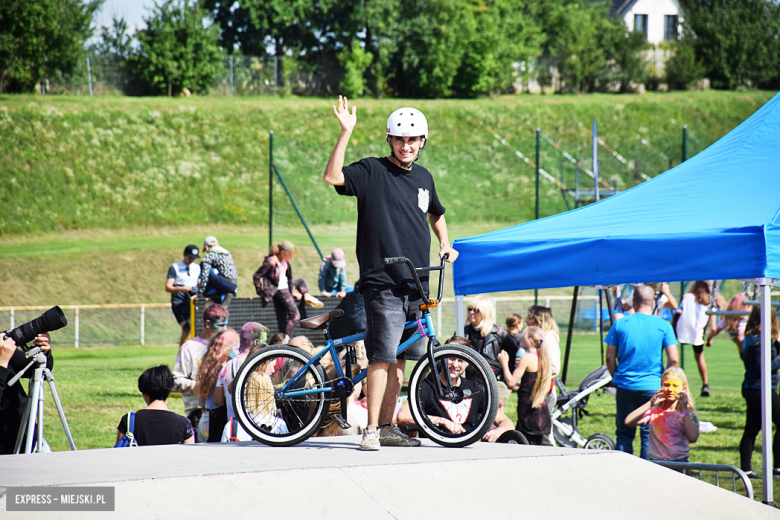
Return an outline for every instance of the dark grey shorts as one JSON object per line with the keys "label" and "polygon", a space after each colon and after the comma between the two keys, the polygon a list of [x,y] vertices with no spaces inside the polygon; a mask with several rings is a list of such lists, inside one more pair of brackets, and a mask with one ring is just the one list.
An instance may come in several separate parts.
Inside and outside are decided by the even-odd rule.
{"label": "dark grey shorts", "polygon": [[365,336],[365,345],[369,361],[374,361],[394,363],[399,359],[418,360],[426,353],[426,338],[419,340],[397,357],[397,350],[399,345],[417,332],[417,328],[404,330],[405,321],[418,320],[422,315],[422,311],[418,308],[422,301],[417,291],[373,286],[366,286],[363,290],[367,325]]}

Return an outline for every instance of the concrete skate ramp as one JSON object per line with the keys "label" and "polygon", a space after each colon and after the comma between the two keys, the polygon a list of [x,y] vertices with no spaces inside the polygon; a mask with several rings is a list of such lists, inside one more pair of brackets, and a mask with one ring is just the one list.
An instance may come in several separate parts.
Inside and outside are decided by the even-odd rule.
{"label": "concrete skate ramp", "polygon": [[[211,444],[94,450],[0,457],[0,515],[3,519],[112,517],[126,519],[239,518],[243,515],[266,519],[310,519],[352,516],[367,519],[500,519],[505,518],[652,519],[671,514],[680,519],[780,519],[778,510],[632,456],[616,452],[479,443],[467,448],[447,449],[427,441],[419,448],[383,448],[378,452],[358,452],[359,437],[311,439],[297,447],[273,448],[254,443]],[[83,484],[116,486],[115,513],[60,512],[56,513],[6,512],[5,486],[70,486]]]}

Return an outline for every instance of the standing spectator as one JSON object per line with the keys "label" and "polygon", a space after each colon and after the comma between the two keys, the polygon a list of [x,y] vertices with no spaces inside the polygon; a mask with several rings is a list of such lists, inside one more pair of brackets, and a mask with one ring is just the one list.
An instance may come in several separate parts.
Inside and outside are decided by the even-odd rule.
{"label": "standing spectator", "polygon": [[542,445],[543,439],[550,432],[552,425],[550,412],[545,401],[553,385],[551,364],[543,330],[535,326],[529,326],[523,333],[524,344],[528,349],[528,355],[523,356],[519,361],[514,371],[509,370],[509,355],[505,352],[500,352],[498,358],[502,366],[505,380],[508,386],[512,387],[519,384],[517,395],[517,422],[516,429],[526,437],[530,444]]}
{"label": "standing spectator", "polygon": [[218,376],[221,369],[230,358],[231,351],[237,351],[239,344],[239,336],[233,329],[228,328],[214,335],[209,343],[208,349],[202,360],[198,371],[197,382],[194,388],[194,393],[201,401],[205,401],[205,406],[208,412],[209,433],[207,442],[220,442],[222,432],[227,421],[227,409],[225,405],[219,406],[214,402],[214,398]]}
{"label": "standing spectator", "polygon": [[364,299],[360,290],[360,282],[359,279],[356,283],[352,292],[347,293],[337,307],[345,312],[345,315],[341,318],[343,325],[347,330],[347,334],[352,335],[364,332],[367,326],[366,318],[365,305]]}
{"label": "standing spectator", "polygon": [[469,323],[464,327],[464,333],[470,343],[472,348],[478,352],[485,358],[495,374],[500,379],[504,378],[501,365],[498,361],[498,353],[503,350],[509,354],[510,362],[510,369],[514,370],[515,362],[518,346],[509,334],[495,324],[495,308],[492,300],[484,295],[478,295],[469,301],[467,306]]}
{"label": "standing spectator", "polygon": [[667,282],[649,284],[654,289],[654,297],[652,307],[652,314],[657,317],[671,321],[672,317],[672,312],[678,307],[678,303],[671,291]]}
{"label": "standing spectator", "polygon": [[680,367],[671,367],[662,374],[661,387],[651,400],[628,415],[624,423],[631,428],[641,424],[648,424],[650,432],[648,454],[650,460],[663,461],[688,462],[689,452],[689,443],[695,442],[699,435],[699,421],[694,409],[694,402],[689,390],[686,376]]}
{"label": "standing spectator", "polygon": [[[630,413],[653,397],[660,386],[663,370],[663,351],[666,351],[670,366],[678,366],[677,341],[671,326],[668,322],[652,314],[653,309],[654,291],[650,286],[636,286],[633,295],[634,313],[614,322],[606,338],[607,348],[606,359],[608,369],[617,388],[616,401],[616,425],[617,449],[627,453],[633,453],[633,443],[636,433],[636,428],[627,426],[624,421]],[[646,423],[640,427],[641,448],[640,457],[648,459],[649,427]]]}
{"label": "standing spectator", "polygon": [[515,342],[518,347],[522,349],[522,340],[523,322],[523,318],[519,315],[514,313],[506,317],[506,325],[507,331]]}
{"label": "standing spectator", "polygon": [[208,342],[214,335],[227,327],[228,319],[228,311],[218,304],[211,303],[206,306],[203,315],[203,329],[199,335],[183,344],[178,351],[173,373],[175,391],[181,392],[186,416],[192,423],[193,427],[197,431],[205,403],[200,401],[193,391],[197,381],[197,376],[201,361],[207,350]]}
{"label": "standing spectator", "polygon": [[[226,442],[231,435],[229,429],[231,419],[235,419],[235,411],[233,405],[233,392],[231,385],[239,369],[253,348],[259,345],[265,345],[268,338],[268,329],[258,322],[248,322],[242,326],[239,336],[240,342],[238,354],[224,365],[219,373],[214,394],[214,402],[217,407],[226,406],[227,414],[227,423],[222,434],[222,442]],[[236,436],[243,440],[251,440],[250,436],[244,432],[240,425],[235,425],[234,429],[238,432]]]}
{"label": "standing spectator", "polygon": [[[139,446],[179,444],[194,444],[194,431],[189,420],[168,409],[166,400],[173,388],[174,383],[172,374],[167,364],[145,370],[138,379],[138,387],[147,406],[135,413],[134,436]],[[124,415],[117,427],[117,443],[127,432],[127,415]]]}
{"label": "standing spectator", "polygon": [[[358,219],[356,251],[360,269],[361,290],[364,297],[367,322],[365,342],[370,364],[367,373],[368,425],[360,445],[360,450],[375,451],[382,445],[420,446],[419,440],[409,438],[391,424],[404,375],[405,359],[417,360],[424,354],[426,344],[422,340],[408,348],[399,359],[396,354],[398,345],[413,332],[404,329],[405,321],[420,318],[421,296],[415,288],[405,265],[383,265],[383,257],[408,257],[417,268],[430,266],[430,240],[429,222],[439,242],[439,257],[454,263],[458,254],[450,245],[443,205],[439,201],[432,175],[429,171],[415,163],[427,141],[428,133],[427,119],[420,111],[408,107],[399,109],[391,114],[386,125],[386,141],[390,148],[390,156],[381,158],[367,158],[345,167],[344,160],[347,145],[357,122],[355,106],[349,113],[348,100],[339,96],[338,107],[332,107],[342,129],[322,179],[341,195],[357,197]],[[421,273],[421,284],[428,286],[428,273]]]}
{"label": "standing spectator", "polygon": [[[761,350],[760,339],[761,327],[760,306],[755,306],[749,316],[745,332],[745,338],[742,351],[742,357],[745,368],[745,373],[742,385],[742,395],[746,402],[746,418],[744,430],[739,446],[741,469],[751,478],[762,478],[752,470],[752,456],[756,437],[762,428],[761,391]],[[776,313],[772,308],[770,333],[771,341],[771,416],[776,428],[772,444],[773,460],[776,467],[772,470],[774,478],[780,476],[780,418],[780,397],[778,397],[778,369],[780,369],[780,358],[777,357],[780,346],[777,339],[780,335]],[[771,478],[767,474],[763,478]]]}
{"label": "standing spectator", "polygon": [[346,265],[346,258],[343,250],[339,248],[335,248],[323,261],[320,268],[318,282],[319,289],[324,297],[336,296],[342,299],[348,293],[353,291],[354,287],[347,284]]}
{"label": "standing spectator", "polygon": [[[28,379],[33,376],[34,368],[30,367],[25,370],[29,361],[22,350],[18,349],[13,339],[5,334],[0,341],[0,454],[12,454],[20,427],[28,397],[19,379],[10,388],[6,383],[20,372],[24,370],[22,377]],[[45,333],[35,337],[34,345],[40,347],[47,357],[46,367],[51,370],[53,366],[53,358],[51,352],[51,342],[49,334]]]}
{"label": "standing spectator", "polygon": [[[736,344],[741,359],[742,356],[742,347],[745,336],[745,332],[748,319],[748,315],[738,316],[725,316],[721,318],[715,326],[711,327],[706,344],[708,347],[712,345],[712,339],[723,330],[726,330],[731,340]],[[731,299],[726,309],[728,311],[735,311],[750,312],[753,308],[749,305],[745,305],[744,301],[748,299],[747,295],[743,293],[739,293]]]}
{"label": "standing spectator", "polygon": [[684,348],[686,344],[691,345],[702,381],[701,396],[706,397],[710,396],[707,368],[704,353],[704,331],[708,318],[706,314],[708,305],[710,301],[710,289],[708,283],[704,281],[696,281],[689,292],[683,296],[679,311],[680,315],[676,325],[676,333],[680,348],[680,355],[684,358]]}
{"label": "standing spectator", "polygon": [[203,249],[205,254],[202,262],[198,290],[200,295],[206,297],[228,309],[233,298],[237,296],[238,273],[232,256],[230,252],[218,244],[216,237],[208,236],[204,241]]}
{"label": "standing spectator", "polygon": [[253,275],[253,281],[257,293],[265,303],[273,300],[280,322],[280,326],[288,336],[292,336],[294,330],[301,318],[297,302],[302,299],[309,305],[315,308],[322,308],[323,304],[311,295],[304,280],[292,278],[292,268],[291,263],[295,256],[296,250],[295,245],[288,241],[280,243],[273,243],[270,248],[269,255],[265,257],[263,263]]}
{"label": "standing spectator", "polygon": [[[545,347],[550,363],[553,380],[557,378],[560,372],[561,362],[560,337],[559,329],[550,308],[538,305],[534,305],[529,307],[526,319],[527,326],[539,326],[544,332],[544,337]],[[546,396],[546,404],[551,415],[554,409],[557,398],[557,389],[553,383],[552,391]],[[555,442],[551,426],[550,430],[543,440],[543,445],[554,446]]]}
{"label": "standing spectator", "polygon": [[191,296],[197,294],[200,266],[194,263],[195,259],[200,258],[197,246],[189,244],[184,250],[183,259],[171,265],[168,271],[165,286],[165,290],[171,294],[171,304],[173,313],[182,330],[179,346],[186,341],[190,331],[190,304]]}

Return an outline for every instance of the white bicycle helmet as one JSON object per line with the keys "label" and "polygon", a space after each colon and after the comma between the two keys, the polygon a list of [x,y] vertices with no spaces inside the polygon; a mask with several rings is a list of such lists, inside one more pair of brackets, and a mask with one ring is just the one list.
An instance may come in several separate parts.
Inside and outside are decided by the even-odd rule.
{"label": "white bicycle helmet", "polygon": [[428,126],[426,117],[419,110],[409,107],[405,107],[397,110],[392,113],[387,120],[386,137],[393,136],[406,137],[417,136],[428,137]]}

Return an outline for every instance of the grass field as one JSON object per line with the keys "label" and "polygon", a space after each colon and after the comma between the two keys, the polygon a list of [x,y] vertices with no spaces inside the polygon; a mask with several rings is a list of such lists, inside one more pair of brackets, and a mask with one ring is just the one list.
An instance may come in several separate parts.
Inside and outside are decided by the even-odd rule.
{"label": "grass field", "polygon": [[[65,348],[56,349],[54,372],[57,386],[78,449],[90,449],[111,447],[115,441],[116,427],[122,414],[145,407],[137,388],[137,378],[144,369],[159,364],[173,365],[176,354],[176,347],[143,348],[139,347],[114,347],[110,348],[81,349]],[[718,431],[701,435],[700,440],[691,449],[691,461],[700,462],[739,465],[737,446],[741,437],[745,411],[744,402],[739,393],[742,372],[734,362],[736,355],[734,347],[725,339],[717,338],[713,347],[706,351],[710,369],[712,398],[696,398],[696,406],[701,420],[711,422],[718,427]],[[600,365],[600,348],[597,335],[579,334],[575,336],[567,387],[576,388],[583,377]],[[587,407],[588,414],[580,423],[581,433],[586,437],[597,432],[604,432],[614,436],[615,398],[608,394],[592,396]],[[45,435],[55,451],[68,448],[52,402],[47,394],[45,422]],[[694,367],[689,365],[687,372],[693,390],[700,388],[700,380]],[[183,415],[182,399],[170,398],[168,407]],[[761,472],[760,435],[753,461],[754,469]],[[514,395],[506,409],[511,419],[516,420]],[[753,484],[760,496],[760,481]],[[780,490],[780,484],[774,486],[776,497]],[[635,449],[638,454],[638,436]]]}
{"label": "grass field", "polygon": [[[201,98],[53,97],[0,95],[0,154],[4,175],[0,177],[0,234],[103,228],[200,224],[259,224],[268,220],[268,131],[275,131],[274,159],[309,221],[322,224],[353,221],[356,209],[354,201],[339,197],[319,178],[339,132],[331,107],[333,99],[303,98]],[[427,113],[432,134],[420,162],[432,171],[451,222],[523,222],[533,217],[534,170],[515,156],[514,149],[533,159],[536,126],[562,149],[583,160],[590,157],[590,126],[594,118],[600,122],[600,137],[629,161],[624,165],[602,148],[601,176],[625,190],[638,182],[640,172],[653,177],[681,161],[681,126],[689,125],[688,156],[694,155],[735,127],[769,99],[773,93],[708,91],[637,95],[539,96],[508,96],[475,100],[405,100]],[[388,152],[384,139],[385,118],[402,101],[358,99],[358,125],[350,144],[347,161]],[[543,139],[540,165],[567,184],[573,184],[574,169],[559,152]],[[557,188],[547,181],[542,187],[542,216],[556,214],[565,208]],[[288,203],[277,206],[279,222],[290,225],[296,218]],[[285,195],[278,182],[273,196],[280,202]],[[511,147],[501,146],[492,133],[507,139]]]}

